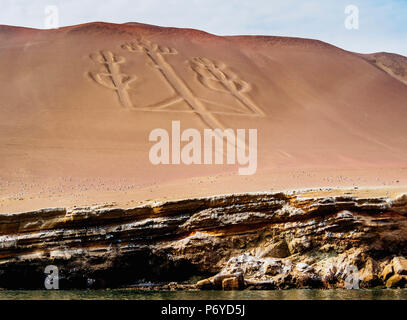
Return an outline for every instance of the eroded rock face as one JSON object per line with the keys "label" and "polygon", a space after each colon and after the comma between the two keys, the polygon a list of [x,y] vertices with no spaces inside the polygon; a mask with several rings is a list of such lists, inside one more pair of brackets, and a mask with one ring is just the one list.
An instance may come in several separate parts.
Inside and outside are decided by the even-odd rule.
{"label": "eroded rock face", "polygon": [[[407,206],[405,195],[393,201],[387,198],[358,198],[350,196],[324,197],[305,197],[292,193],[261,193],[212,197],[154,204],[128,209],[96,207],[50,209],[31,212],[0,215],[0,288],[44,288],[44,270],[47,265],[58,266],[61,288],[109,287],[127,286],[142,282],[155,282],[186,281],[192,277],[209,278],[198,282],[197,287],[203,289],[219,289],[317,287],[331,288],[344,287],[355,282],[362,287],[370,287],[380,285],[403,286],[407,270],[403,256],[407,256]],[[391,278],[399,274],[400,279]]]}

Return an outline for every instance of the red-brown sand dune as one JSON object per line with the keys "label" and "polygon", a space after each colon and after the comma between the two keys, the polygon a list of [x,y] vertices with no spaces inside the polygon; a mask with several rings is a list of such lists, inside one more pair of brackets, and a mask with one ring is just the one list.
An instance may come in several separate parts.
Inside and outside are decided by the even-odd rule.
{"label": "red-brown sand dune", "polygon": [[[191,197],[201,195],[276,189],[345,186],[387,186],[403,188],[407,183],[407,109],[406,58],[391,54],[359,55],[316,40],[261,36],[220,37],[196,30],[159,27],[135,23],[123,24],[92,23],[55,30],[40,30],[0,26],[0,212],[16,211],[63,205],[81,205],[116,201],[124,205],[150,200]],[[154,143],[149,141],[149,133],[156,128],[171,129],[172,120],[180,120],[181,130],[192,128],[200,130],[211,127],[258,130],[258,163],[256,175],[242,176],[237,175],[238,165],[152,165],[149,160],[149,151]],[[225,77],[224,81],[212,78],[219,70]]]}

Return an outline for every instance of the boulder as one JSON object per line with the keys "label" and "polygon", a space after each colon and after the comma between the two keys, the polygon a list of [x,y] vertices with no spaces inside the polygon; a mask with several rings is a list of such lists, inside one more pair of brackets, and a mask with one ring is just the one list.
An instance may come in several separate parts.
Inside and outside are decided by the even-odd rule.
{"label": "boulder", "polygon": [[201,280],[196,283],[196,286],[198,289],[205,290],[213,289],[214,287],[213,283],[208,279],[203,279],[205,280]]}
{"label": "boulder", "polygon": [[403,275],[396,274],[392,276],[387,280],[386,285],[387,288],[402,288],[406,287],[407,281],[407,276]]}
{"label": "boulder", "polygon": [[289,256],[290,252],[286,241],[285,240],[281,240],[268,246],[264,248],[262,253],[258,256],[261,258],[271,257],[274,258],[285,258]]}
{"label": "boulder", "polygon": [[394,270],[395,273],[401,275],[407,275],[407,259],[403,257],[395,257],[394,259],[393,257],[392,263]]}
{"label": "boulder", "polygon": [[279,274],[281,270],[281,265],[277,263],[273,263],[269,262],[270,263],[266,263],[264,269],[264,274],[270,276],[274,276]]}
{"label": "boulder", "polygon": [[387,264],[383,270],[380,275],[380,279],[384,282],[386,282],[393,274],[394,276],[394,270],[392,264]]}
{"label": "boulder", "polygon": [[370,288],[380,286],[382,286],[382,283],[379,278],[378,275],[374,274],[370,274],[366,276],[365,276],[363,280],[360,281],[360,286],[363,288]]}
{"label": "boulder", "polygon": [[365,263],[364,267],[358,272],[358,277],[360,281],[360,286],[363,288],[367,288],[377,286],[381,284],[379,277],[377,273],[377,269],[378,269],[376,261],[370,258],[368,258]]}
{"label": "boulder", "polygon": [[240,290],[244,288],[243,279],[244,278],[237,276],[233,276],[235,277],[231,277],[223,279],[222,284],[222,289],[225,290]]}
{"label": "boulder", "polygon": [[228,290],[236,290],[244,288],[244,279],[243,274],[223,274],[221,273],[206,279],[201,280],[196,283],[196,288],[203,290],[221,290],[219,289]]}
{"label": "boulder", "polygon": [[392,209],[397,212],[404,215],[407,215],[407,194],[402,194],[392,201]]}
{"label": "boulder", "polygon": [[209,278],[213,284],[216,289],[221,289],[223,285],[223,281],[224,279],[233,278],[237,276],[230,274],[218,274],[214,276],[210,278]]}

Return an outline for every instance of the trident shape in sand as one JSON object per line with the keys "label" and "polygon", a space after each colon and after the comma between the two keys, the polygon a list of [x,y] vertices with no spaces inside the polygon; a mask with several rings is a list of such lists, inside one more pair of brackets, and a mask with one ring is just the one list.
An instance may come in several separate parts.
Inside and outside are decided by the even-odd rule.
{"label": "trident shape in sand", "polygon": [[95,62],[100,64],[104,66],[105,70],[102,72],[89,72],[89,76],[96,82],[101,85],[117,92],[120,101],[122,105],[126,108],[133,108],[132,103],[128,93],[129,84],[138,78],[134,76],[129,76],[125,74],[120,71],[120,64],[126,62],[124,58],[116,55],[110,51],[102,51],[98,54],[93,54],[90,56]]}
{"label": "trident shape in sand", "polygon": [[[181,101],[185,102],[191,110],[179,112],[191,112],[197,115],[206,126],[214,130],[216,136],[223,139],[221,131],[225,132],[228,142],[236,139],[213,114],[226,114],[260,116],[264,116],[264,112],[243,94],[251,89],[250,84],[240,79],[232,72],[225,70],[225,66],[206,58],[199,57],[191,59],[189,62],[192,69],[197,75],[197,79],[201,84],[209,89],[232,95],[239,103],[239,107],[224,106],[220,103],[197,97],[192,91],[188,85],[165,59],[164,55],[175,55],[179,52],[173,48],[161,46],[148,40],[142,39],[123,44],[122,48],[132,53],[141,53],[147,58],[149,65],[159,71],[164,80],[172,87],[176,95],[154,106],[137,108],[133,105],[128,92],[130,83],[136,80],[136,76],[129,76],[121,72],[120,67],[125,61],[124,57],[118,56],[110,51],[101,51],[90,56],[94,61],[102,65],[105,70],[101,72],[89,72],[90,77],[99,84],[117,92],[120,103],[126,108],[147,111],[165,111],[164,109]],[[218,110],[208,110],[202,101],[216,104],[226,111]],[[241,146],[245,146],[247,142],[243,141]]]}
{"label": "trident shape in sand", "polygon": [[[150,41],[144,39],[126,43],[121,47],[131,52],[143,53],[149,61],[151,66],[159,70],[162,76],[170,85],[179,97],[187,103],[192,110],[202,121],[205,125],[214,130],[215,135],[220,139],[224,137],[221,132],[223,130],[227,139],[227,143],[231,145],[230,141],[234,141],[233,148],[235,145],[242,147],[247,145],[246,141],[241,141],[241,143],[237,143],[234,135],[232,136],[229,130],[226,130],[222,123],[210,112],[206,108],[199,98],[197,98],[187,84],[178,75],[169,63],[165,60],[164,55],[174,55],[179,54],[177,50],[173,48],[164,47]],[[180,100],[180,99],[172,101],[172,104]],[[235,137],[238,141],[239,137]],[[219,152],[219,150],[214,151]]]}
{"label": "trident shape in sand", "polygon": [[164,59],[164,55],[173,55],[178,54],[177,49],[160,46],[147,40],[139,40],[132,42],[128,42],[121,47],[131,52],[143,53],[150,62],[150,65],[159,70],[163,77],[171,86],[178,96],[182,98],[207,126],[213,129],[220,128],[218,129],[223,129],[224,127],[206,108],[204,104],[195,96],[189,87],[177,74],[170,64]]}
{"label": "trident shape in sand", "polygon": [[255,115],[265,116],[264,112],[257,106],[246,96],[242,93],[250,91],[251,87],[250,84],[238,78],[237,75],[230,71],[226,73],[224,64],[219,64],[209,59],[201,57],[195,57],[190,62],[192,70],[196,72],[198,80],[201,84],[210,89],[220,92],[230,94],[246,108],[242,111],[246,113],[248,112]]}

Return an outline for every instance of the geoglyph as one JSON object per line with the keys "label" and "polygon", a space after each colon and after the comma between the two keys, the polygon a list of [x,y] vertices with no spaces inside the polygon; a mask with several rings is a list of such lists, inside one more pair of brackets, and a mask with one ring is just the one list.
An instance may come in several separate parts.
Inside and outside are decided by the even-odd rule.
{"label": "geoglyph", "polygon": [[[215,101],[197,96],[190,87],[177,73],[170,63],[165,59],[165,55],[177,55],[178,51],[174,48],[162,46],[145,39],[124,43],[121,48],[132,53],[144,55],[150,67],[158,71],[158,76],[173,89],[174,94],[159,102],[148,106],[134,106],[128,92],[130,85],[137,77],[133,75],[126,75],[120,71],[120,64],[125,63],[125,59],[109,51],[102,51],[98,54],[90,56],[94,61],[103,65],[105,70],[98,72],[89,72],[91,78],[100,85],[116,91],[121,105],[127,109],[143,111],[186,112],[197,114],[205,125],[213,129],[219,128],[224,129],[225,127],[214,114],[227,115],[265,116],[264,112],[250,98],[247,94],[251,89],[251,85],[238,77],[235,73],[226,70],[226,66],[204,57],[195,57],[188,61],[191,68],[200,84],[209,89],[225,94],[231,95],[237,103],[233,105],[225,105]],[[188,105],[189,110],[173,110],[168,108],[182,101]],[[206,103],[216,104],[217,109],[213,111],[208,110]]]}

